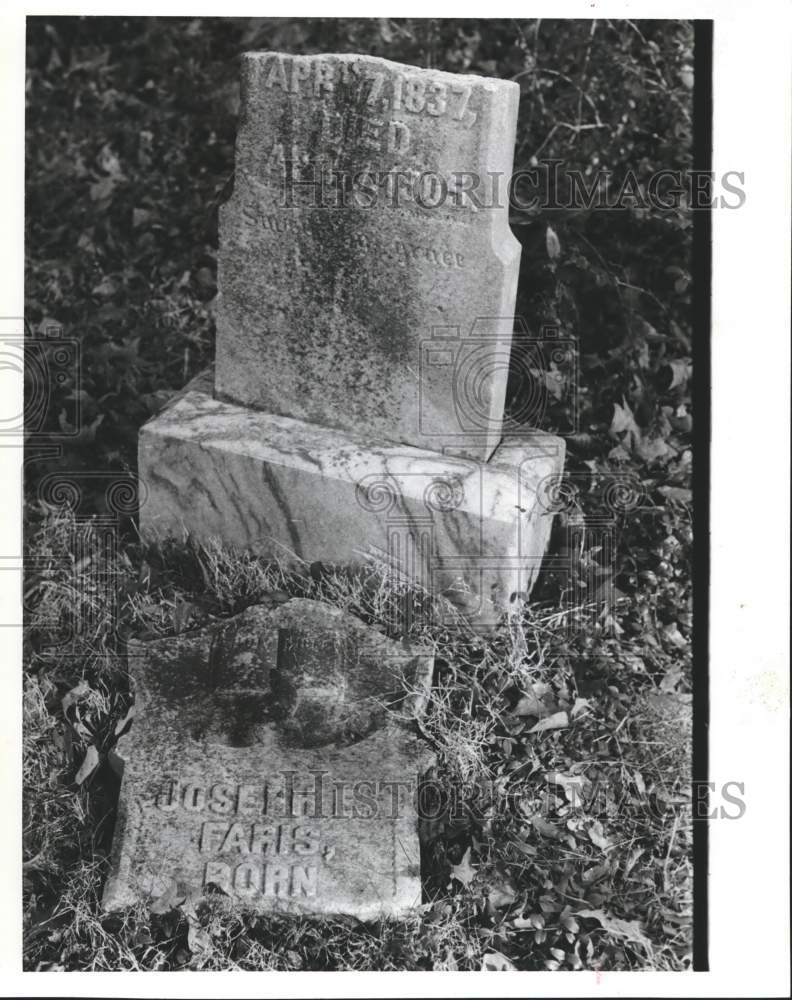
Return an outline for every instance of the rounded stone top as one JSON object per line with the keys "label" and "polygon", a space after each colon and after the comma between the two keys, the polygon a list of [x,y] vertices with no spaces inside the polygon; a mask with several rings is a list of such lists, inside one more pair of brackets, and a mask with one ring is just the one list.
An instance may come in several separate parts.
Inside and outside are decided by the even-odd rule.
{"label": "rounded stone top", "polygon": [[349,615],[315,601],[294,598],[277,608],[252,607],[234,618],[182,636],[145,643],[130,643],[131,667],[138,703],[137,714],[152,745],[162,739],[227,747],[280,746],[304,749],[359,741],[384,727],[394,712],[403,717],[419,707],[407,690],[413,686],[423,690],[424,701],[434,660],[429,652],[394,642]]}

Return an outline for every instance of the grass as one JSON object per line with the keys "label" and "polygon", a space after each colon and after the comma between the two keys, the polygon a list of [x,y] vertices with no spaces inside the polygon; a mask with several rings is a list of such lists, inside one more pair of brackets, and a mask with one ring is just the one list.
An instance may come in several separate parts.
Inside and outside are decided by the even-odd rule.
{"label": "grass", "polygon": [[[603,628],[604,617],[580,608],[563,613],[534,606],[519,620],[483,636],[459,627],[400,621],[405,585],[372,571],[353,575],[278,565],[220,548],[173,544],[154,550],[127,539],[105,545],[102,523],[43,508],[29,515],[25,681],[24,857],[26,969],[436,969],[689,969],[691,934],[690,700],[662,680],[679,674],[680,654],[669,652],[663,669],[642,669],[629,630]],[[422,824],[425,903],[412,919],[364,925],[352,919],[306,920],[255,916],[218,899],[150,914],[142,905],[112,918],[100,914],[99,901],[108,866],[118,780],[112,765],[114,744],[127,725],[131,698],[123,656],[124,639],[166,636],[230,616],[255,603],[283,600],[288,594],[330,602],[391,635],[408,633],[435,649],[437,665],[430,704],[419,728],[436,753],[432,810]],[[541,719],[555,719],[560,727],[530,732]],[[97,764],[88,774],[82,765],[93,747]]]}
{"label": "grass", "polygon": [[[28,508],[25,686],[25,959],[28,969],[175,969],[179,968],[436,969],[520,968],[683,969],[690,965],[689,699],[690,569],[691,355],[690,213],[682,207],[666,212],[511,212],[523,253],[516,309],[533,330],[557,326],[578,345],[579,370],[543,416],[542,428],[567,434],[567,477],[578,495],[555,520],[621,518],[612,566],[593,538],[576,554],[591,605],[572,606],[548,573],[522,623],[483,636],[413,620],[408,629],[437,652],[437,671],[422,734],[436,752],[440,815],[424,824],[426,906],[410,921],[365,927],[352,921],[281,921],[210,908],[151,915],[141,908],[110,920],[99,914],[118,789],[112,751],[132,703],[123,656],[124,639],[166,636],[235,614],[249,604],[295,594],[332,602],[392,636],[404,632],[403,600],[425,600],[376,570],[355,577],[265,564],[243,554],[169,544],[159,552],[59,511]],[[615,186],[626,173],[691,166],[691,93],[681,75],[694,59],[690,23],[617,21],[31,18],[27,42],[26,316],[32,327],[57,328],[80,349],[80,366],[48,381],[37,435],[55,434],[58,446],[25,463],[29,499],[48,472],[66,472],[82,489],[81,514],[104,510],[107,483],[134,471],[139,427],[212,358],[218,204],[225,199],[233,166],[238,99],[236,55],[245,50],[366,52],[417,65],[519,80],[521,99],[515,169],[532,169],[531,152],[586,174],[597,163],[614,168]],[[648,503],[623,518],[595,494],[625,470],[638,476]],[[598,126],[569,134],[555,123],[588,115],[588,93],[596,93]],[[565,728],[530,731],[537,722],[564,713]],[[559,258],[548,255],[548,225],[560,246]]]}

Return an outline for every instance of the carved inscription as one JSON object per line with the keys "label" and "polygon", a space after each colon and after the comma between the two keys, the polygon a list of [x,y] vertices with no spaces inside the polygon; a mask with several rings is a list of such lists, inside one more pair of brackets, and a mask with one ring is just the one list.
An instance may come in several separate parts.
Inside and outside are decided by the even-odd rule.
{"label": "carved inscription", "polygon": [[338,62],[294,59],[280,54],[274,54],[262,68],[265,86],[302,99],[322,99],[342,88],[346,89],[359,88],[364,96],[366,106],[378,112],[399,112],[411,115],[425,115],[437,118],[447,117],[469,129],[477,121],[478,113],[469,107],[472,90],[470,85],[461,80],[450,84],[435,80],[427,80],[423,75],[369,69],[362,60],[343,60]]}
{"label": "carved inscription", "polygon": [[[213,856],[204,863],[202,884],[216,886],[229,893],[283,897],[310,898],[316,896],[320,862],[334,855],[334,846],[322,843],[319,826],[305,823],[270,822],[267,814],[290,815],[295,808],[303,812],[308,803],[306,794],[296,789],[275,791],[267,785],[216,783],[207,787],[193,783],[169,781],[155,798],[155,807],[160,811],[169,812],[180,809],[190,813],[216,814],[227,818],[203,820],[198,833],[198,854]],[[244,819],[258,815],[262,820]]]}
{"label": "carved inscription", "polygon": [[318,829],[307,826],[291,826],[283,824],[268,825],[263,823],[228,823],[220,821],[207,821],[202,824],[199,845],[200,853],[223,853],[234,852],[242,854],[283,855],[302,855],[319,853],[320,848]]}
{"label": "carved inscription", "polygon": [[[235,861],[214,859],[207,861],[204,870],[204,886],[213,883],[228,892],[232,890],[245,895],[260,893],[270,896],[311,897],[317,893],[318,864],[300,861],[300,855],[317,855],[322,849],[326,857],[329,848],[321,846],[319,829],[306,826],[269,825],[261,823],[246,824],[237,822],[231,824],[219,821],[206,821],[202,826],[198,851],[205,854],[244,855],[244,860]],[[294,856],[294,863],[287,862]]]}
{"label": "carved inscription", "polygon": [[167,779],[153,799],[155,810],[168,814],[179,811],[195,815],[195,839],[202,862],[202,885],[217,887],[230,894],[295,899],[316,897],[323,865],[335,857],[336,845],[322,836],[320,817],[328,815],[334,818],[374,819],[380,814],[393,818],[413,791],[414,781],[326,781],[327,771],[310,771],[311,781],[296,781],[296,772],[282,771],[279,775],[255,784],[219,782],[203,784]]}
{"label": "carved inscription", "polygon": [[316,896],[318,868],[314,865],[305,866],[299,865],[267,864],[263,865],[253,861],[245,861],[235,866],[219,861],[208,861],[205,868],[203,884],[217,886],[229,894],[233,892],[242,895],[254,895],[258,894],[277,897],[300,897],[311,898]]}
{"label": "carved inscription", "polygon": [[[353,233],[347,241],[350,250],[363,256],[391,260],[400,267],[413,267],[417,265],[427,265],[440,269],[462,270],[466,265],[466,254],[446,246],[410,242],[396,238],[386,244],[382,243],[363,233]],[[243,199],[241,203],[242,218],[260,235],[312,234],[311,222],[302,216],[267,212],[252,197]]]}

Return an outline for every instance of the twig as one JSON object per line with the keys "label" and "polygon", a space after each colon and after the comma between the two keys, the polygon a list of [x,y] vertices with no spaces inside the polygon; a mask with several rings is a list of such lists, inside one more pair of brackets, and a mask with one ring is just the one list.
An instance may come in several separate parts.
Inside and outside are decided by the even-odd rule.
{"label": "twig", "polygon": [[547,68],[535,67],[520,71],[512,77],[512,81],[517,81],[522,77],[528,75],[534,75],[534,90],[537,86],[536,77],[540,74],[544,74],[560,78],[579,91],[581,100],[585,100],[591,107],[594,113],[597,125],[601,127],[605,127],[600,118],[598,109],[594,101],[575,81],[565,74],[561,72]]}
{"label": "twig", "polygon": [[674,844],[679,821],[679,813],[675,812],[671,837],[663,867],[663,879],[664,891],[668,893],[668,866],[672,849]]}
{"label": "twig", "polygon": [[541,151],[547,144],[555,133],[558,128],[566,128],[577,134],[582,131],[600,128],[604,128],[609,127],[605,124],[596,124],[574,125],[564,122],[558,122],[553,126],[548,134],[540,145],[535,151],[530,159],[536,158]]}
{"label": "twig", "polygon": [[670,309],[652,292],[639,286],[634,285],[615,278],[617,286],[630,289],[641,293],[651,298],[662,310],[667,315]]}
{"label": "twig", "polygon": [[580,84],[578,88],[579,92],[577,114],[577,124],[580,125],[582,118],[582,103],[584,95],[584,86],[589,58],[595,32],[596,32],[597,22],[595,18],[592,22],[582,68]]}

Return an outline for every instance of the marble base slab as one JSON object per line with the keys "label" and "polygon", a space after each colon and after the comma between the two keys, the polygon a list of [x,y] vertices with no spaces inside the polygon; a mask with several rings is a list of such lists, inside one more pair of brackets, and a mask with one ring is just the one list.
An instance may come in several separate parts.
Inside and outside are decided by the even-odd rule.
{"label": "marble base slab", "polygon": [[564,440],[539,432],[502,442],[488,463],[370,439],[214,399],[209,375],[200,378],[141,430],[139,445],[141,492],[140,527],[144,541],[191,537],[199,542],[214,540],[267,557],[349,567],[377,563],[458,606],[473,624],[490,625],[514,605],[513,596],[529,594],[549,539],[553,513],[546,494],[553,479],[563,471]]}

